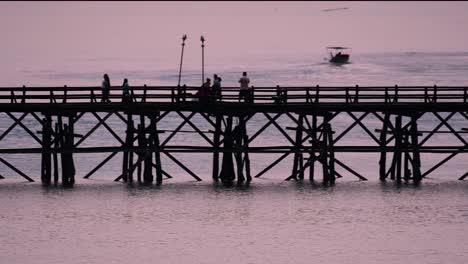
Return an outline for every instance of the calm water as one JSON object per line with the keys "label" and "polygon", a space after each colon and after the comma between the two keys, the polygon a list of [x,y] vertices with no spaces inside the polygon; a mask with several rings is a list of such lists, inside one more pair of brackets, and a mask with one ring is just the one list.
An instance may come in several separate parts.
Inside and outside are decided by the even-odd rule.
{"label": "calm water", "polygon": [[[0,181],[0,263],[305,263],[466,263],[468,259],[468,234],[465,230],[468,223],[468,183],[455,180],[467,171],[466,156],[459,155],[428,178],[418,187],[407,185],[397,186],[392,182],[382,184],[377,181],[378,156],[373,154],[338,154],[338,158],[368,177],[370,181],[361,183],[348,173],[332,188],[324,188],[308,183],[283,182],[291,170],[291,159],[287,159],[272,171],[245,188],[224,188],[211,184],[211,155],[177,155],[180,159],[203,178],[205,182],[197,182],[164,157],[163,165],[175,178],[167,181],[160,187],[128,186],[111,181],[119,174],[121,157],[117,156],[89,181],[80,178],[107,155],[81,154],[75,156],[78,183],[72,190],[58,187],[44,188],[38,183],[26,183],[4,166],[0,165],[0,174],[8,178]],[[468,81],[468,53],[410,53],[358,54],[352,56],[352,64],[336,67],[328,65],[321,55],[299,55],[231,57],[208,63],[206,73],[220,73],[224,86],[235,85],[241,71],[248,70],[254,85],[395,85],[466,85]],[[39,85],[99,85],[102,73],[108,72],[115,86],[126,76],[134,85],[173,85],[177,82],[178,60],[111,58],[68,58],[39,65],[28,64],[26,60],[17,60],[0,79],[0,86]],[[33,155],[4,155],[6,159],[34,178],[39,179],[40,159]],[[0,144],[1,149],[8,146],[37,147],[24,131],[16,127]],[[182,83],[198,85],[201,78],[197,63],[186,62]],[[89,146],[94,144],[111,145],[116,141],[102,128],[82,145]],[[341,145],[360,143],[376,144],[358,128],[342,140]],[[260,146],[273,142],[286,142],[279,132],[270,129],[253,143]],[[253,155],[252,169],[255,174],[278,156],[272,155]],[[456,138],[445,135],[433,137],[427,144],[460,144]],[[96,121],[91,115],[80,120],[76,133],[85,133]],[[423,172],[445,155],[423,155]],[[204,143],[194,133],[173,138],[178,142]],[[178,123],[177,116],[170,116],[160,125],[164,129],[174,128]],[[344,129],[350,121],[345,115],[337,117],[336,130]],[[466,127],[466,120],[455,115],[451,123],[457,128]],[[119,132],[123,132],[125,126],[113,116],[109,123]],[[420,126],[428,130],[437,125],[428,117],[420,121]],[[0,133],[12,123],[3,114],[0,118]],[[259,128],[265,121],[265,117],[254,117],[252,129]],[[370,118],[366,124],[372,131],[380,124]],[[37,125],[33,118],[27,117],[25,123]],[[203,127],[202,118],[196,119]],[[286,119],[281,124],[291,122]]]}

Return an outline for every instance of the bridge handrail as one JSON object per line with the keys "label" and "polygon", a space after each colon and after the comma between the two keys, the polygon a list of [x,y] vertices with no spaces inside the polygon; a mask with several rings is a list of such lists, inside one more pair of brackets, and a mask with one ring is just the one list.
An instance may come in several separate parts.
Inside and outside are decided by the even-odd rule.
{"label": "bridge handrail", "polygon": [[[433,103],[443,100],[453,102],[468,103],[468,86],[400,86],[396,85],[382,86],[317,86],[263,87],[253,87],[253,102],[286,103],[317,103],[332,100],[337,103],[356,103],[366,101],[389,103],[397,103],[401,100],[413,100],[404,102],[423,103]],[[100,101],[101,93],[101,87],[95,86],[83,87],[79,86],[43,87],[24,87],[0,87],[0,104],[5,103],[73,103],[77,100],[94,101]],[[135,102],[177,102],[191,100],[196,97],[199,86],[132,86],[131,91]],[[217,101],[237,101],[239,97],[239,87],[222,87],[222,98],[218,98]],[[122,97],[121,86],[112,86],[109,99],[118,99]]]}

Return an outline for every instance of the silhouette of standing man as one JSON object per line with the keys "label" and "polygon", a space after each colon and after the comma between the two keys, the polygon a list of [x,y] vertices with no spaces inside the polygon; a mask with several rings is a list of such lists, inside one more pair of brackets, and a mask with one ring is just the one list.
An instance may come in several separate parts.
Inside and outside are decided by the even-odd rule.
{"label": "silhouette of standing man", "polygon": [[240,102],[243,97],[244,99],[245,102],[248,98],[249,94],[249,88],[248,86],[250,82],[250,80],[247,76],[247,72],[243,72],[242,76],[239,80],[238,82],[240,83],[239,102]]}
{"label": "silhouette of standing man", "polygon": [[103,77],[104,79],[102,82],[101,88],[102,90],[102,96],[101,101],[102,103],[106,103],[110,102],[109,97],[110,87],[110,83],[109,74],[108,76],[106,72]]}
{"label": "silhouette of standing man", "polygon": [[104,79],[102,83],[101,90],[102,88],[102,97],[101,102],[107,103],[105,102],[112,102],[109,100],[109,96],[110,88],[111,86],[109,77],[107,73],[103,76]]}

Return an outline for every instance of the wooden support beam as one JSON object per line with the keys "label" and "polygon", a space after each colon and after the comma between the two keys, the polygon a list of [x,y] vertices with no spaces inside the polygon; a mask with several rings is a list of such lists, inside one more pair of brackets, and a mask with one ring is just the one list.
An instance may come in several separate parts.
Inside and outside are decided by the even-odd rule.
{"label": "wooden support beam", "polygon": [[[144,156],[139,156],[137,159],[137,161],[129,167],[127,174],[133,174],[134,170],[138,167],[140,166],[144,159]],[[119,181],[123,178],[124,175],[122,174],[118,176],[114,181],[118,182]],[[142,175],[138,174],[138,183],[141,183],[141,176]]]}
{"label": "wooden support beam", "polygon": [[194,173],[183,164],[179,161],[173,156],[168,152],[166,151],[162,152],[172,160],[184,170],[188,173],[194,178],[198,181],[202,181],[202,179],[200,178]]}
{"label": "wooden support beam", "polygon": [[450,154],[450,155],[445,158],[432,167],[422,174],[422,178],[426,177],[428,175],[441,166],[447,162],[458,154],[462,152],[465,147],[461,148],[459,148],[459,150]]}
{"label": "wooden support beam", "polygon": [[204,138],[209,144],[213,146],[214,143],[201,131],[200,130],[199,128],[190,121],[190,119],[186,119],[185,115],[184,115],[179,111],[176,112],[182,117],[182,118],[187,120],[187,122],[194,130],[198,132],[198,134]]}
{"label": "wooden support beam", "polygon": [[329,175],[330,179],[329,180],[332,185],[335,183],[335,164],[334,166],[335,160],[334,150],[333,135],[331,126],[328,122],[327,129],[327,133],[326,133],[329,150],[328,151],[328,155],[329,159],[328,163]]}
{"label": "wooden support beam", "polygon": [[406,133],[403,135],[404,141],[403,146],[405,150],[404,149],[403,158],[403,178],[405,182],[408,182],[410,179],[409,160],[410,160],[409,153],[407,149],[409,146],[409,135],[410,134]]}
{"label": "wooden support beam", "polygon": [[59,123],[55,123],[54,138],[53,143],[53,147],[54,151],[52,155],[53,155],[53,170],[54,180],[54,184],[57,184],[59,180],[58,160],[58,154],[60,146],[60,142],[59,135],[61,135],[61,127],[59,127]]}
{"label": "wooden support beam", "polygon": [[362,124],[361,120],[358,119],[353,113],[348,111],[347,113],[356,121],[359,125],[376,143],[376,144],[380,144],[380,143],[376,136],[372,134],[372,133],[367,127]]}
{"label": "wooden support beam", "polygon": [[[386,145],[387,144],[391,142],[391,141],[395,139],[395,133],[389,133],[393,135],[391,136],[387,139]],[[401,127],[400,130],[406,130],[410,127],[411,123],[409,121],[408,123]],[[396,127],[392,127],[391,121],[389,124],[390,129],[393,129],[391,130],[396,131]]]}
{"label": "wooden support beam", "polygon": [[184,119],[183,118],[183,122],[179,124],[177,128],[165,139],[161,145],[161,146],[165,146],[170,140],[171,139],[175,136],[177,132],[179,132],[182,127],[189,121],[186,121],[190,119],[197,113],[195,112],[191,112],[189,116]]}
{"label": "wooden support beam", "polygon": [[[21,126],[34,140],[35,138],[36,142],[42,145],[42,141],[27,127],[20,121],[19,120],[18,125]],[[13,115],[9,112],[6,112],[6,113],[9,117],[15,121],[18,121],[18,119]]]}
{"label": "wooden support beam", "polygon": [[324,123],[322,135],[322,140],[320,146],[320,156],[322,165],[323,183],[326,185],[331,183],[331,182],[328,159],[329,159],[328,154],[328,144],[329,144],[327,135],[329,128],[329,124],[325,118],[324,117],[323,125]]}
{"label": "wooden support beam", "polygon": [[41,126],[42,124],[42,120],[35,112],[30,112],[29,115],[30,113]]}
{"label": "wooden support beam", "polygon": [[64,124],[64,132],[63,143],[61,141],[62,149],[69,150],[61,153],[62,167],[62,184],[66,186],[72,186],[75,181],[75,174],[76,172],[73,159],[73,148],[74,130],[72,125]]}
{"label": "wooden support beam", "polygon": [[[314,180],[315,166],[315,160],[316,162],[315,155],[315,151],[310,151],[309,154],[309,180],[312,181]],[[315,145],[317,141],[317,116],[313,114],[312,119],[311,130],[310,135],[313,146],[315,149]]]}
{"label": "wooden support beam", "polygon": [[239,117],[239,124],[235,126],[232,133],[233,135],[233,148],[237,150],[236,151],[233,153],[236,161],[237,169],[237,183],[240,184],[244,182],[245,180],[244,174],[243,172],[244,164],[242,156],[243,153],[237,149],[241,149],[243,146],[243,140],[244,136],[243,134],[244,132],[242,126],[242,117]]}
{"label": "wooden support beam", "polygon": [[[444,124],[445,123],[441,122],[424,138],[423,138],[419,144],[419,146],[425,145],[423,144],[428,141]],[[446,121],[448,121],[455,113],[456,112],[452,112],[443,119]]]}
{"label": "wooden support beam", "polygon": [[[124,142],[106,123],[105,121],[101,123],[103,124],[102,125],[112,134],[114,138],[118,140],[121,145],[125,144],[124,143]],[[102,119],[96,112],[92,112],[92,113],[100,122]]]}
{"label": "wooden support beam", "polygon": [[107,157],[93,169],[87,174],[82,178],[84,178],[86,179],[90,177],[91,176],[104,165],[118,153],[119,152],[113,152]]}
{"label": "wooden support beam", "polygon": [[390,115],[386,112],[383,121],[382,131],[380,131],[380,143],[379,145],[381,149],[380,151],[379,170],[379,177],[381,181],[385,180],[387,176],[386,171],[386,157],[387,149],[386,145],[387,139],[386,141],[387,135],[387,129],[389,125],[390,121]]}
{"label": "wooden support beam", "polygon": [[[125,141],[124,146],[126,148],[133,146],[133,140],[134,126],[132,116],[133,115],[129,114],[127,116],[127,125]],[[130,152],[128,151],[124,151],[123,154],[123,161],[122,170],[123,178],[124,182],[128,181],[132,182],[134,177],[130,177],[128,173],[129,166],[133,163],[129,160],[130,156]]]}
{"label": "wooden support beam", "polygon": [[[304,178],[304,174],[302,169],[303,165],[303,157],[302,153],[298,152],[295,152],[294,155],[293,163],[292,174],[295,177],[299,176],[299,180]],[[297,150],[301,148],[303,125],[303,123],[304,115],[299,115],[295,138],[294,147]],[[297,180],[297,177],[293,179]]]}
{"label": "wooden support beam", "polygon": [[77,147],[86,139],[107,120],[112,114],[111,111],[109,114],[108,112],[104,118],[99,120],[97,124],[86,133],[75,145],[75,147]]}
{"label": "wooden support beam", "polygon": [[284,130],[281,126],[279,126],[277,122],[271,118],[271,116],[267,113],[263,113],[273,124],[288,141],[293,145],[294,145],[294,141]]}
{"label": "wooden support beam", "polygon": [[285,158],[293,152],[287,152],[282,155],[272,163],[269,165],[255,176],[253,177],[258,178],[271,169],[275,166]]}
{"label": "wooden support beam", "polygon": [[214,129],[216,125],[215,122],[212,121],[209,117],[207,113],[202,112],[198,112],[209,124],[210,122],[210,124]]}
{"label": "wooden support beam", "polygon": [[51,119],[49,115],[46,119],[45,117],[43,121],[42,134],[42,146],[43,152],[41,156],[41,179],[42,183],[47,185],[51,183],[51,153],[49,152],[52,144],[51,140],[52,136],[52,135]]}
{"label": "wooden support beam", "polygon": [[272,124],[272,122],[281,116],[281,113],[277,113],[272,119],[267,121],[267,123],[262,126],[254,135],[249,138],[249,143],[250,143],[258,136],[267,128]]}
{"label": "wooden support beam", "polygon": [[215,132],[214,130],[213,140],[214,144],[213,145],[214,149],[213,156],[213,160],[212,177],[214,181],[218,181],[219,175],[219,157],[220,153],[219,152],[220,142],[220,138],[222,133],[221,129],[221,125],[223,117],[220,115],[216,115]]}
{"label": "wooden support beam", "polygon": [[11,125],[10,126],[7,130],[0,135],[0,141],[14,128],[28,115],[28,113],[24,113],[17,119],[13,121],[15,122]]}
{"label": "wooden support beam", "polygon": [[413,180],[415,183],[419,183],[422,179],[421,170],[420,171],[421,164],[419,147],[418,140],[418,132],[417,121],[418,117],[414,116],[412,117],[411,118],[411,131],[410,129],[411,137],[411,142],[413,149],[413,163],[412,161],[413,169]]}
{"label": "wooden support beam", "polygon": [[0,157],[0,162],[1,162],[11,169],[24,178],[30,182],[34,182],[34,180],[21,171],[15,167],[10,163],[4,159]]}
{"label": "wooden support beam", "polygon": [[336,163],[354,175],[359,178],[359,179],[363,181],[367,181],[367,178],[366,178],[349,167],[338,159],[336,158],[334,159]]}
{"label": "wooden support beam", "polygon": [[[160,151],[158,150],[159,151],[155,151],[155,155],[156,173],[156,183],[157,185],[161,185],[163,181],[163,172],[161,160]],[[156,116],[152,116],[151,119],[151,123],[152,139],[154,142],[154,146],[159,149],[160,148],[160,144],[159,137],[157,131],[157,127]]]}
{"label": "wooden support beam", "polygon": [[[402,122],[402,118],[401,114],[396,116],[395,126],[396,130],[395,131],[395,150],[394,157],[396,160],[396,179],[399,183],[401,180],[401,171],[402,147],[403,135]],[[395,179],[395,174],[393,178],[391,179]]]}
{"label": "wooden support beam", "polygon": [[460,136],[446,120],[441,117],[439,113],[435,112],[432,113],[450,130],[465,146],[468,145],[468,143],[464,138]]}
{"label": "wooden support beam", "polygon": [[467,176],[468,178],[468,172],[467,172],[457,180],[464,180]]}
{"label": "wooden support beam", "polygon": [[[222,166],[219,178],[220,178],[223,184],[227,185],[231,185],[234,180],[235,180],[235,176],[232,150],[234,146],[234,138],[232,129],[233,123],[233,117],[228,115],[224,133],[223,155],[222,162]],[[230,150],[232,151],[225,151]]]}
{"label": "wooden support beam", "polygon": [[[336,137],[335,138],[333,142],[336,143],[343,137],[353,128],[358,124],[357,120],[361,120],[365,118],[369,113],[370,112],[367,112],[363,114],[357,119],[354,116],[355,121],[349,126],[341,133]],[[347,112],[348,114],[351,112]]]}

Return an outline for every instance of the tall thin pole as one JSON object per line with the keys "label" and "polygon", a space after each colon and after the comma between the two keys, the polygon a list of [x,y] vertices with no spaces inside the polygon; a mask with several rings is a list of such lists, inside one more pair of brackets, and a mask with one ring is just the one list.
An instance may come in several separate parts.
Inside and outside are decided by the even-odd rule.
{"label": "tall thin pole", "polygon": [[204,82],[204,46],[205,48],[204,44],[205,38],[204,40],[203,34],[200,39],[202,43],[201,48],[202,46],[202,85]]}
{"label": "tall thin pole", "polygon": [[182,67],[183,57],[185,42],[186,38],[187,40],[187,36],[185,33],[182,38],[183,42],[182,43],[181,58],[180,63],[179,75],[178,82],[178,86],[180,86],[181,76]]}

